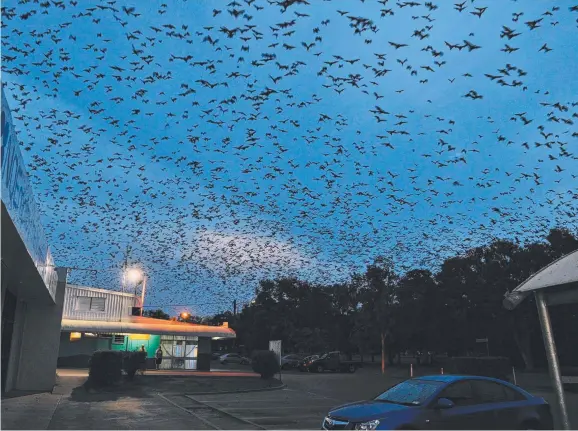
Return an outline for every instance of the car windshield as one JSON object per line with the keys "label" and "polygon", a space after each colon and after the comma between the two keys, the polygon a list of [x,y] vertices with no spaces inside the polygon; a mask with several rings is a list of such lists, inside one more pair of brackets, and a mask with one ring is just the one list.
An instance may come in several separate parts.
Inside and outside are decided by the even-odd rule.
{"label": "car windshield", "polygon": [[420,380],[408,380],[392,387],[375,398],[374,400],[379,401],[405,405],[412,406],[421,405],[442,386],[444,382]]}

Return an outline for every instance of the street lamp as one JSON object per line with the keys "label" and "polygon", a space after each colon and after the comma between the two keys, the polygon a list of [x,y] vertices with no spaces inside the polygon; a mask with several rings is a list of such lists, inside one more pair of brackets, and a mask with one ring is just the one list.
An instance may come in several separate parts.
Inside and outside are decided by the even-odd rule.
{"label": "street lamp", "polygon": [[190,315],[188,312],[181,312],[180,315],[181,319],[184,320],[188,319]]}
{"label": "street lamp", "polygon": [[141,281],[144,277],[143,271],[138,268],[130,268],[126,270],[126,276],[128,280],[134,283],[137,283]]}
{"label": "street lamp", "polygon": [[[124,275],[127,280],[135,284],[135,294],[136,296],[136,291],[138,284],[142,283],[141,298],[141,305],[140,314],[142,317],[143,313],[144,300],[146,289],[146,285],[147,277],[145,273],[139,268],[133,267],[134,268],[129,268],[125,270]],[[124,292],[124,285],[123,290]]]}

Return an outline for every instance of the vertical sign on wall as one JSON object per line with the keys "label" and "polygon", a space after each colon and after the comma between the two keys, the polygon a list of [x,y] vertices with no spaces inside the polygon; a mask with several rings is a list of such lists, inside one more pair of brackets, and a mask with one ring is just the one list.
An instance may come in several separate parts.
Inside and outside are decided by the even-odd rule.
{"label": "vertical sign on wall", "polygon": [[279,364],[280,366],[281,364],[281,355],[282,355],[281,351],[282,341],[280,340],[271,340],[269,344],[269,350],[274,351],[278,358]]}

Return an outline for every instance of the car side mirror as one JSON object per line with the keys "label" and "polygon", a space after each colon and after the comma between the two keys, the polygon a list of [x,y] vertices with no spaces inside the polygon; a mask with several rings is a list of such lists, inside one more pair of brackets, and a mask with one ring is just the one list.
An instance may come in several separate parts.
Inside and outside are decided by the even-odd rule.
{"label": "car side mirror", "polygon": [[435,409],[441,409],[439,410],[453,408],[455,404],[449,399],[447,398],[439,398],[435,404]]}

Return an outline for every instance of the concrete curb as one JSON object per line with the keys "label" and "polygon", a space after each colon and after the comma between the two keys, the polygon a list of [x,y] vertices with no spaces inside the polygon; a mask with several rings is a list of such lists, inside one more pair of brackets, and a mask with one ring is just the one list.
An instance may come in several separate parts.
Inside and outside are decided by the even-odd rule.
{"label": "concrete curb", "polygon": [[190,396],[207,395],[216,395],[233,394],[242,393],[261,392],[277,390],[283,389],[287,387],[286,383],[281,385],[273,387],[254,389],[249,389],[230,391],[223,391],[203,392],[199,392],[184,394],[188,397]]}

